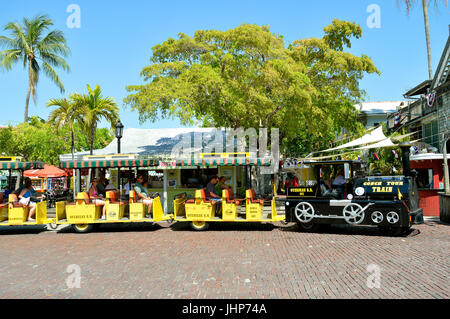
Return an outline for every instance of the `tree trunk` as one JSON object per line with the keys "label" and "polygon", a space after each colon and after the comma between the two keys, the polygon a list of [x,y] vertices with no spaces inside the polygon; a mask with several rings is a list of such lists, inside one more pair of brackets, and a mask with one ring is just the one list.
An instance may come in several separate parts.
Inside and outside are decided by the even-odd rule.
{"label": "tree trunk", "polygon": [[432,80],[432,73],[433,75],[432,68],[432,64],[431,49],[430,40],[429,29],[429,25],[427,7],[427,0],[422,0],[423,11],[424,17],[424,21],[426,38],[427,50],[428,61],[428,65],[429,79]]}
{"label": "tree trunk", "polygon": [[29,103],[32,87],[32,73],[31,64],[29,64],[29,86],[27,95],[26,100],[24,116],[24,122],[26,123],[28,120],[28,113]]}
{"label": "tree trunk", "polygon": [[74,160],[74,132],[72,127],[71,136],[71,146],[72,156],[72,160]]}

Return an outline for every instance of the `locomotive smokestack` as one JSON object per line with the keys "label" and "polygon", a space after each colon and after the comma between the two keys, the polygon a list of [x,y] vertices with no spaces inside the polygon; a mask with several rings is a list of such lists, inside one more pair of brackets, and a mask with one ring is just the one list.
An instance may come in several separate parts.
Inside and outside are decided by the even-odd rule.
{"label": "locomotive smokestack", "polygon": [[405,176],[409,176],[411,175],[410,162],[410,147],[413,146],[409,143],[411,142],[403,142],[399,144],[399,145],[402,151],[402,155],[403,175]]}

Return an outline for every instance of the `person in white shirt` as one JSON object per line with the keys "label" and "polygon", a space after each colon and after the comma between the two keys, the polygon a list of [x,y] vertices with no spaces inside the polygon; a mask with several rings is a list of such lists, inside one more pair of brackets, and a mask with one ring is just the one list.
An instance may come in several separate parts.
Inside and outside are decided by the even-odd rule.
{"label": "person in white shirt", "polygon": [[346,182],[346,180],[344,176],[344,170],[342,169],[340,169],[337,174],[332,184],[333,189],[337,191],[338,197],[339,198],[343,198],[344,194],[344,186]]}
{"label": "person in white shirt", "polygon": [[128,178],[127,181],[127,182],[124,187],[125,192],[125,196],[126,194],[128,197],[129,193],[129,192],[132,188],[132,178]]}
{"label": "person in white shirt", "polygon": [[343,172],[340,171],[334,180],[332,184],[332,186],[343,186],[346,182],[344,175],[343,177]]}

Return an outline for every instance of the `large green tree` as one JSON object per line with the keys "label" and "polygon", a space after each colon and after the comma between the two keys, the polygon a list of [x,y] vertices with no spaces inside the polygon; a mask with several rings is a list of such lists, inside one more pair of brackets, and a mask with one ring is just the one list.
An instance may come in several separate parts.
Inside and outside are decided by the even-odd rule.
{"label": "large green tree", "polygon": [[10,37],[4,36],[0,36],[0,47],[4,47],[7,49],[0,52],[0,67],[4,70],[10,70],[17,62],[22,61],[24,68],[27,68],[28,78],[28,90],[26,98],[24,117],[24,122],[28,122],[28,114],[30,95],[36,104],[37,94],[36,90],[38,83],[40,74],[42,70],[46,76],[58,86],[61,92],[64,92],[64,87],[59,76],[54,68],[60,67],[65,71],[70,71],[69,66],[64,58],[68,56],[70,51],[66,43],[66,40],[62,31],[54,30],[47,32],[53,24],[52,20],[46,15],[39,15],[31,19],[24,18],[22,24],[15,22],[9,22],[3,30],[11,33]]}
{"label": "large green tree", "polygon": [[332,24],[325,28],[323,37],[299,40],[287,47],[282,36],[271,32],[268,26],[243,24],[228,31],[198,30],[193,37],[180,33],[177,39],[170,39],[154,47],[150,65],[143,68],[141,74],[146,84],[126,87],[131,94],[124,99],[124,104],[138,111],[141,122],[147,120],[155,121],[161,117],[178,117],[182,124],[195,124],[199,122],[204,126],[256,128],[260,127],[279,128],[283,145],[290,145],[294,139],[300,144],[311,148],[316,145],[310,141],[327,141],[334,138],[344,128],[351,132],[358,130],[357,115],[353,105],[365,95],[358,85],[364,74],[378,72],[370,58],[364,55],[358,57],[343,50],[351,46],[351,38],[361,37],[361,28],[356,24],[344,21],[334,20]]}
{"label": "large green tree", "polygon": [[95,137],[98,123],[103,119],[107,121],[111,126],[111,130],[115,125],[119,117],[119,107],[113,98],[103,96],[100,86],[98,85],[92,90],[90,86],[87,84],[88,94],[82,94],[76,93],[72,94],[70,98],[75,108],[79,109],[81,114],[82,114],[85,131],[90,141],[90,153],[93,154]]}
{"label": "large green tree", "polygon": [[69,127],[71,134],[71,145],[72,157],[74,157],[75,145],[74,132],[76,123],[83,124],[83,119],[82,108],[77,105],[73,102],[71,98],[62,98],[58,99],[52,99],[47,102],[48,107],[52,106],[56,106],[57,108],[53,110],[50,114],[48,122],[53,125],[57,132],[61,129],[65,127]]}

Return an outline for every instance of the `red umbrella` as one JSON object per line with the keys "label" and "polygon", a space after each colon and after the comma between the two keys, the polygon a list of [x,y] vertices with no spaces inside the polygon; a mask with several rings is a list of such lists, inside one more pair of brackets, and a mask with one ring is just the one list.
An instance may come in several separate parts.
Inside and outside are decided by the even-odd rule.
{"label": "red umbrella", "polygon": [[45,164],[43,169],[37,170],[28,170],[24,172],[24,176],[27,177],[50,178],[55,178],[68,176],[68,174],[63,170],[62,170],[55,166]]}

